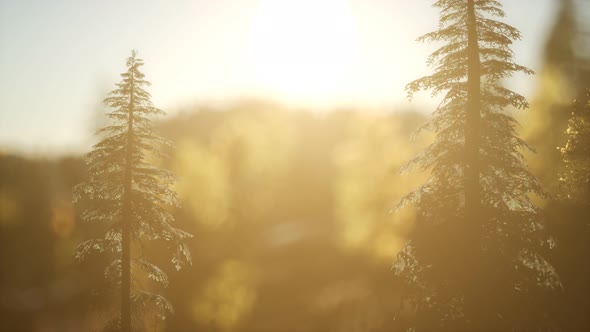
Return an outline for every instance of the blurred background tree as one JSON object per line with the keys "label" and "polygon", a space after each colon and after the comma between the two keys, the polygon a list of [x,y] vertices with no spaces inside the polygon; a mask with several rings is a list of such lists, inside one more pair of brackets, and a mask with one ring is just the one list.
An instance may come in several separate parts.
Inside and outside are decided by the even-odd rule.
{"label": "blurred background tree", "polygon": [[[587,264],[580,263],[588,260],[590,249],[590,228],[586,225],[590,217],[590,210],[578,201],[570,200],[568,196],[575,197],[577,189],[583,187],[582,177],[567,177],[569,181],[563,181],[563,175],[571,170],[577,175],[585,167],[573,160],[569,160],[567,149],[568,141],[583,139],[574,128],[584,126],[583,114],[587,96],[587,89],[590,85],[590,0],[561,0],[556,2],[558,10],[550,28],[544,51],[544,64],[538,75],[538,87],[530,110],[520,115],[521,131],[525,139],[535,147],[537,153],[527,154],[532,172],[537,175],[551,196],[540,202],[544,207],[543,212],[547,219],[548,233],[552,235],[556,242],[556,247],[546,255],[559,272],[565,288],[557,300],[549,300],[546,305],[555,305],[560,328],[566,331],[590,329],[590,301],[585,294],[590,293],[590,269]],[[579,161],[584,162],[583,156]]]}
{"label": "blurred background tree", "polygon": [[538,74],[538,87],[536,95],[532,100],[530,110],[522,113],[518,117],[521,123],[521,133],[530,144],[535,147],[536,153],[526,154],[532,170],[539,178],[548,191],[555,193],[559,190],[559,171],[562,160],[559,148],[565,145],[566,137],[565,133],[572,110],[572,101],[577,98],[583,96],[585,88],[590,85],[590,51],[587,46],[590,41],[590,30],[588,9],[590,8],[590,1],[584,0],[559,0],[557,4],[558,10],[547,39],[543,55],[543,65]]}
{"label": "blurred background tree", "polygon": [[[378,112],[359,109],[344,109],[321,113],[289,108],[276,103],[257,100],[241,100],[220,104],[209,104],[183,109],[165,121],[156,123],[155,131],[178,144],[167,161],[156,165],[173,170],[181,180],[174,185],[182,207],[174,210],[176,222],[196,237],[188,241],[193,257],[193,268],[168,275],[171,286],[161,292],[175,307],[175,314],[153,328],[171,331],[272,331],[290,329],[298,331],[391,331],[395,323],[393,315],[399,305],[399,290],[391,271],[391,258],[413,226],[413,212],[395,216],[388,212],[401,195],[421,180],[421,176],[400,176],[399,169],[408,156],[416,154],[429,141],[427,136],[411,142],[410,134],[425,117],[417,111]],[[77,265],[71,251],[80,241],[97,236],[101,230],[90,225],[82,226],[71,203],[71,186],[89,179],[87,168],[80,156],[52,160],[32,159],[3,155],[0,159],[2,219],[2,327],[12,331],[84,331],[99,327],[109,312],[103,309],[109,302],[98,302],[91,290],[106,287],[103,274],[106,261],[93,260]],[[156,264],[170,264],[166,252],[150,251]],[[358,239],[350,235],[357,231],[364,235]],[[363,219],[354,224],[352,215]]]}
{"label": "blurred background tree", "polygon": [[573,102],[573,106],[567,130],[566,129],[567,142],[561,150],[565,166],[562,175],[560,179],[563,183],[565,192],[567,195],[566,199],[571,201],[586,209],[590,209],[590,88],[587,88],[584,93],[580,93],[579,97]]}

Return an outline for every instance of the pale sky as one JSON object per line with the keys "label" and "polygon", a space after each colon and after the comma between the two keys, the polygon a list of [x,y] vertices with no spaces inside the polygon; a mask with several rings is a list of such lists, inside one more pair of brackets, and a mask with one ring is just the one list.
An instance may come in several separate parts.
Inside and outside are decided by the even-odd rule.
{"label": "pale sky", "polygon": [[[246,97],[265,97],[291,105],[324,109],[340,106],[355,106],[371,108],[418,107],[433,108],[426,93],[410,104],[405,98],[404,87],[406,83],[429,72],[424,60],[435,47],[415,42],[417,37],[436,28],[438,13],[431,6],[432,0],[108,0],[0,0],[0,150],[31,153],[78,152],[88,150],[94,119],[104,97],[125,69],[124,60],[134,48],[145,61],[144,71],[153,85],[149,88],[155,105],[173,114],[181,105]],[[505,0],[506,21],[520,29],[524,38],[513,47],[519,63],[538,70],[545,35],[552,23],[556,0]],[[510,84],[529,98],[534,94],[535,77],[514,78]]]}

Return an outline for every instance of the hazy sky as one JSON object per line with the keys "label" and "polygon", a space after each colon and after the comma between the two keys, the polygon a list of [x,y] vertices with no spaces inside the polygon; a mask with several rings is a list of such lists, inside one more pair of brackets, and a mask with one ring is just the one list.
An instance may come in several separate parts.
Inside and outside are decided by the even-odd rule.
{"label": "hazy sky", "polygon": [[[0,149],[45,153],[75,151],[86,149],[101,100],[119,78],[131,49],[137,49],[146,62],[145,73],[153,84],[150,89],[155,105],[172,112],[180,105],[203,101],[216,101],[240,97],[268,97],[295,105],[325,108],[341,105],[366,105],[373,107],[408,106],[403,89],[406,83],[428,72],[424,59],[434,47],[414,42],[418,35],[436,29],[437,13],[431,6],[432,0],[172,0],[162,1],[0,0]],[[514,46],[518,62],[535,69],[539,66],[539,55],[554,12],[554,0],[509,0],[504,2],[508,16],[505,20],[522,30],[523,40]],[[534,93],[534,77],[519,77],[510,82],[529,97]],[[413,103],[421,106],[430,105],[426,94]]]}

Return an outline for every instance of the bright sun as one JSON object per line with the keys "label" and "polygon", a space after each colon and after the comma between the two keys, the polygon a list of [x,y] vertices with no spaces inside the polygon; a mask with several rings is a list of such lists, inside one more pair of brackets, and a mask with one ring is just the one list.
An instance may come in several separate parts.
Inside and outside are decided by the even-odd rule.
{"label": "bright sun", "polygon": [[350,74],[358,52],[357,34],[355,20],[346,0],[262,0],[253,24],[250,47],[250,54],[256,76],[266,88],[285,97],[318,100],[345,93],[349,83],[346,77]]}

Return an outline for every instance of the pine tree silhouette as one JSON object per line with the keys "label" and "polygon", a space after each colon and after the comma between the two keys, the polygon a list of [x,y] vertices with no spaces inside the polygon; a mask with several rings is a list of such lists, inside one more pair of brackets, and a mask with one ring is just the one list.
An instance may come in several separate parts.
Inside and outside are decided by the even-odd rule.
{"label": "pine tree silhouette", "polygon": [[139,278],[142,270],[146,277],[164,286],[168,286],[168,279],[163,270],[148,261],[142,248],[145,241],[163,240],[173,251],[172,263],[179,270],[184,262],[191,263],[189,248],[184,240],[192,236],[172,226],[174,218],[167,208],[178,205],[176,194],[170,186],[176,180],[173,174],[150,163],[155,158],[165,158],[164,147],[170,144],[155,133],[150,118],[156,115],[164,115],[163,111],[153,106],[149,94],[143,87],[150,85],[140,70],[143,62],[133,50],[126,62],[127,71],[121,74],[122,80],[103,102],[113,110],[108,115],[113,124],[97,131],[104,138],[94,146],[88,157],[89,180],[74,187],[74,200],[85,207],[81,217],[83,221],[101,224],[102,237],[88,240],[80,244],[76,250],[76,258],[81,261],[93,253],[106,254],[115,259],[104,269],[105,276],[111,283],[112,288],[120,290],[120,314],[109,323],[111,328],[126,332],[140,330],[141,313],[150,308],[156,308],[161,319],[173,311],[172,306],[164,297],[141,287]]}
{"label": "pine tree silhouette", "polygon": [[409,97],[419,90],[431,90],[434,95],[442,94],[442,101],[429,121],[420,129],[429,129],[437,133],[434,142],[407,166],[430,171],[430,178],[426,183],[403,198],[398,208],[414,202],[419,210],[412,239],[399,254],[394,265],[395,272],[406,282],[406,302],[413,306],[415,313],[410,327],[420,331],[442,330],[495,331],[529,328],[534,317],[523,312],[534,303],[529,295],[562,286],[554,269],[540,254],[541,249],[550,243],[543,233],[538,209],[529,198],[530,194],[545,195],[536,178],[528,170],[521,150],[531,148],[515,133],[516,122],[506,110],[511,107],[522,109],[529,107],[526,98],[502,86],[502,80],[518,72],[532,74],[532,70],[514,63],[510,45],[521,37],[519,30],[492,18],[505,16],[501,3],[493,0],[438,0],[434,5],[441,13],[438,29],[419,38],[422,42],[439,42],[443,45],[430,55],[427,62],[434,67],[434,73],[409,83],[406,87]]}

